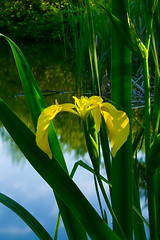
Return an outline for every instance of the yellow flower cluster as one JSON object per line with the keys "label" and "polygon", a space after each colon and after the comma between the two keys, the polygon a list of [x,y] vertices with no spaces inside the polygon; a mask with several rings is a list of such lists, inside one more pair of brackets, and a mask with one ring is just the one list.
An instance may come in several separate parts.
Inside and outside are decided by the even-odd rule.
{"label": "yellow flower cluster", "polygon": [[68,103],[60,104],[56,103],[56,104],[48,107],[41,113],[38,120],[36,136],[36,141],[38,146],[46,153],[47,153],[50,158],[52,158],[52,153],[49,145],[48,138],[48,129],[51,122],[58,113],[64,111],[73,113],[80,117],[84,121],[86,120],[90,112],[91,112],[94,118],[95,123],[96,127],[96,131],[99,132],[100,129],[101,119],[103,115],[105,122],[107,126],[109,139],[110,141],[112,156],[115,157],[116,153],[121,147],[127,139],[129,132],[129,120],[125,112],[118,110],[111,104],[107,102],[103,102],[102,98],[98,96],[86,97],[82,96],[80,99],[74,96],[75,104]]}

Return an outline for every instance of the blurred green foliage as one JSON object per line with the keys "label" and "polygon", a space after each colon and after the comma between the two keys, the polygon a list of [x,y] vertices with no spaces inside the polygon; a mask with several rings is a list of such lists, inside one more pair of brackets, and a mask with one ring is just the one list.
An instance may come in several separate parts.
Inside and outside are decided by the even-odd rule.
{"label": "blurred green foliage", "polygon": [[12,37],[13,38],[39,39],[43,39],[43,38],[47,39],[51,38],[52,39],[58,39],[61,34],[62,24],[62,20],[61,16],[62,12],[67,11],[68,7],[68,0],[55,1],[47,0],[16,0],[18,1],[10,0],[2,1],[0,3],[0,30],[2,33]]}
{"label": "blurred green foliage", "polygon": [[[15,0],[0,0],[0,32],[14,39],[39,40],[43,39],[48,40],[63,40],[64,37],[70,40],[73,38],[75,27],[73,27],[73,17],[78,27],[80,22],[81,13],[84,13],[84,0],[57,0],[59,1],[51,0]],[[94,1],[90,1],[94,10],[95,3]],[[99,0],[99,4],[104,4],[105,0]],[[104,10],[99,11],[104,14]]]}

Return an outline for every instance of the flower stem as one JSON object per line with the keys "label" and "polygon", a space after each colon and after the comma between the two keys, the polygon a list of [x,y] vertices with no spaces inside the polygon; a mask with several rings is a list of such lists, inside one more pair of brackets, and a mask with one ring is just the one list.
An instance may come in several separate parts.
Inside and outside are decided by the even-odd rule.
{"label": "flower stem", "polygon": [[146,59],[143,59],[143,73],[144,77],[145,97],[145,151],[146,155],[147,175],[147,180],[148,200],[149,217],[150,227],[150,239],[153,240],[158,240],[157,225],[156,218],[156,205],[154,187],[155,183],[154,182],[154,176],[150,176],[150,170],[149,159],[150,139],[150,124],[151,120],[150,109],[150,80],[149,73],[148,58],[144,58]]}
{"label": "flower stem", "polygon": [[100,176],[100,159],[98,139],[98,135],[96,131],[94,120],[92,115],[90,113],[87,120],[85,119],[83,122],[85,138],[88,151],[95,173],[95,176],[97,180],[101,191],[107,206],[113,218],[117,224],[118,230],[119,228],[119,233],[122,240],[126,240],[125,234],[124,233],[112,208],[107,195]]}

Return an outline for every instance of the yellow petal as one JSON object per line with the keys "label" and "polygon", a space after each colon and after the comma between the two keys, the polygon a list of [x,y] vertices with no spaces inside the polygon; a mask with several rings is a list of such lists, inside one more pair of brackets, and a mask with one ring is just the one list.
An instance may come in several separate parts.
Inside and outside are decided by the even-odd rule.
{"label": "yellow petal", "polygon": [[89,99],[90,103],[93,104],[100,104],[104,101],[103,100],[100,96],[91,96]]}
{"label": "yellow petal", "polygon": [[52,157],[52,153],[49,145],[48,138],[48,128],[51,122],[58,113],[62,111],[65,111],[73,113],[77,115],[77,112],[71,108],[75,108],[75,104],[65,103],[64,104],[58,105],[58,104],[50,106],[43,110],[38,119],[37,129],[36,136],[36,140],[37,144],[41,150],[43,150],[51,159]]}
{"label": "yellow petal", "polygon": [[117,152],[126,141],[129,134],[129,120],[125,112],[118,110],[112,105],[108,103],[102,103],[101,106],[102,104],[101,110],[108,128],[110,142],[111,144],[111,150],[114,158]]}
{"label": "yellow petal", "polygon": [[65,103],[58,106],[61,106],[61,111],[69,112],[74,114],[78,115],[77,111],[73,110],[75,107],[75,105],[70,103]]}
{"label": "yellow petal", "polygon": [[36,142],[39,148],[45,152],[51,159],[52,157],[52,152],[51,152],[48,140],[48,128],[51,122],[56,115],[61,111],[62,107],[59,105],[53,105],[43,110],[38,119],[37,129],[36,136]]}

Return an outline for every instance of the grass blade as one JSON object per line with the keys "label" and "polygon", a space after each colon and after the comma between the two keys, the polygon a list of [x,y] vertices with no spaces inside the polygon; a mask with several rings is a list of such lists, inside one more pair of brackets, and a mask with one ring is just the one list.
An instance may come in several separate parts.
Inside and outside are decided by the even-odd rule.
{"label": "grass blade", "polygon": [[0,102],[0,113],[1,111],[0,119],[7,130],[13,139],[30,163],[35,169],[49,185],[65,204],[72,212],[77,220],[80,222],[86,231],[93,240],[105,239],[112,240],[120,240],[118,236],[107,226],[84,196],[76,185],[67,174],[55,158],[52,162],[47,155],[38,148],[35,142],[35,136],[28,128],[5,104],[1,99]]}
{"label": "grass blade", "polygon": [[58,234],[60,223],[61,216],[59,212],[58,214],[57,220],[56,224],[56,227],[54,233],[54,240],[57,240],[58,238]]}
{"label": "grass blade", "polygon": [[[70,176],[72,179],[79,165],[80,166],[82,167],[91,173],[95,174],[95,173],[94,169],[87,165],[87,164],[80,160],[81,161],[79,161],[75,163],[70,175]],[[100,176],[101,180],[103,181],[110,186],[112,186],[110,182],[107,180],[101,175]]]}
{"label": "grass blade", "polygon": [[37,236],[39,239],[44,240],[53,240],[46,230],[43,227],[28,211],[19,204],[12,199],[5,195],[1,193],[0,194],[0,202],[7,207],[13,211],[28,225]]}
{"label": "grass blade", "polygon": [[[2,34],[0,34],[0,36],[5,38],[8,42],[12,50],[15,61],[19,74],[23,88],[28,104],[32,119],[35,128],[36,130],[37,125],[37,121],[40,114],[45,107],[46,109],[46,104],[40,90],[38,85],[35,79],[31,69],[25,57],[22,52],[19,48],[11,39],[7,37]],[[60,147],[59,142],[54,129],[54,127],[52,124],[52,129],[50,128],[51,133],[49,137],[51,142],[52,142],[51,146],[53,154],[57,160],[61,163],[63,167],[67,170],[64,158]],[[52,145],[54,145],[54,148],[52,148]]]}
{"label": "grass blade", "polygon": [[[12,50],[17,67],[22,84],[28,103],[32,118],[35,127],[36,129],[37,121],[38,117],[41,112],[46,106],[45,102],[37,84],[34,77],[29,65],[25,57],[21,51],[18,47],[11,39],[7,37],[2,34],[0,34],[0,36],[5,38],[8,42]],[[83,229],[76,219],[60,198],[55,194],[58,206],[59,206],[62,217],[67,233],[71,239],[76,240],[74,239],[80,240],[81,238],[86,239],[86,235]],[[64,169],[67,173],[67,168],[61,149],[53,124],[52,123],[52,127],[50,127],[49,132],[49,140],[51,144],[51,147],[53,155]],[[25,137],[25,132],[24,134],[24,139]],[[30,151],[29,148],[28,151]]]}
{"label": "grass blade", "polygon": [[[33,121],[34,127],[36,128],[37,123],[37,119],[40,113],[46,106],[40,90],[39,89],[36,81],[29,65],[25,57],[21,51],[18,47],[11,39],[7,37],[2,34],[0,34],[0,36],[5,38],[8,42],[12,50],[15,61],[18,71],[22,84],[24,92],[27,97],[28,104],[30,109],[30,111]],[[36,100],[39,99],[39,101]]]}

